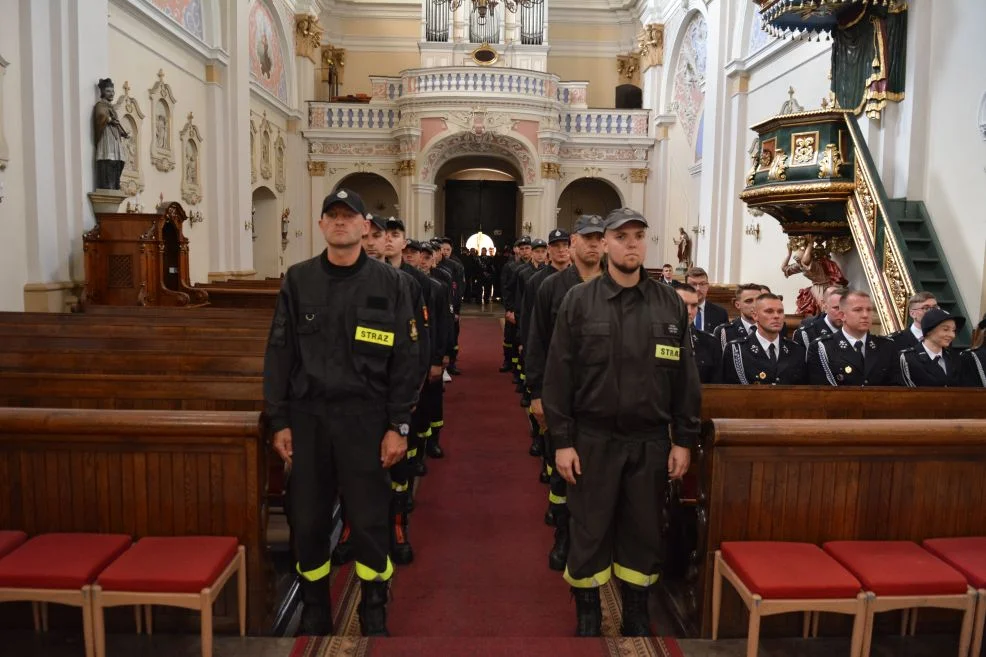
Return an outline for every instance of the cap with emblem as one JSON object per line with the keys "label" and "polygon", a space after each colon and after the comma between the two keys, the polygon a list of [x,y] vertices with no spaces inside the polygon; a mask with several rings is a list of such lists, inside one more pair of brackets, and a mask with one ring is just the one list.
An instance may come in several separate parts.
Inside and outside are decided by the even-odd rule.
{"label": "cap with emblem", "polygon": [[952,319],[955,323],[957,332],[961,330],[965,323],[965,318],[957,315],[952,315],[938,306],[928,310],[922,318],[921,323],[922,333],[926,335],[943,322]]}
{"label": "cap with emblem", "polygon": [[520,238],[515,242],[515,246],[521,247],[526,246],[531,246],[532,242],[530,236],[525,236]]}
{"label": "cap with emblem", "polygon": [[407,239],[406,242],[405,249],[417,252],[421,250],[420,244],[417,240],[411,239]]}
{"label": "cap with emblem", "polygon": [[436,250],[435,246],[432,242],[428,241],[423,241],[419,243],[420,251],[433,254]]}
{"label": "cap with emblem", "polygon": [[531,244],[533,249],[543,248],[547,248],[547,242],[542,239],[538,238],[533,240]]}
{"label": "cap with emblem", "polygon": [[644,227],[648,227],[648,221],[638,212],[629,208],[620,208],[609,213],[605,219],[605,230],[615,230],[620,228],[628,223],[635,222],[643,224]]}
{"label": "cap with emblem", "polygon": [[385,229],[389,231],[392,230],[399,230],[402,232],[406,232],[406,228],[404,222],[400,218],[392,217],[387,218]]}
{"label": "cap with emblem", "polygon": [[596,233],[601,235],[604,231],[604,221],[599,215],[580,215],[575,223],[574,232],[580,235],[586,235]]}
{"label": "cap with emblem", "polygon": [[377,215],[367,214],[366,216],[370,223],[379,229],[385,231],[387,228],[387,221],[384,217]]}
{"label": "cap with emblem", "polygon": [[348,207],[355,212],[365,216],[367,213],[362,198],[356,193],[347,189],[340,189],[324,198],[322,206],[322,214],[325,214],[332,205],[337,204],[342,204]]}
{"label": "cap with emblem", "polygon": [[435,238],[442,244],[445,244],[452,245],[453,243],[451,238],[447,237],[443,237],[439,238]]}
{"label": "cap with emblem", "polygon": [[549,245],[557,242],[566,241],[566,242],[570,240],[569,233],[564,230],[556,228],[549,233],[547,242]]}

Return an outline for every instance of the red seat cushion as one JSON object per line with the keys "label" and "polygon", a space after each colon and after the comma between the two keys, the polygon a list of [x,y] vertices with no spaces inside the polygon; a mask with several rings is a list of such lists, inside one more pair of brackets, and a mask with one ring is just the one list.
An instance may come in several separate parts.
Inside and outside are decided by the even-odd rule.
{"label": "red seat cushion", "polygon": [[170,593],[197,593],[213,584],[221,573],[229,564],[237,552],[237,539],[232,537],[150,537],[141,539],[125,554],[100,575],[97,582],[104,590]]}
{"label": "red seat cushion", "polygon": [[8,530],[4,531],[0,531],[0,558],[11,552],[26,541],[27,537],[26,533],[19,531]]}
{"label": "red seat cushion", "polygon": [[964,576],[946,563],[931,554],[916,544],[908,541],[835,541],[823,544],[823,548],[857,577],[867,590],[879,595],[894,596],[946,595],[966,593],[967,583]]}
{"label": "red seat cushion", "polygon": [[52,533],[38,536],[28,541],[0,560],[0,588],[79,589],[93,582],[100,572],[132,544],[130,535],[70,533]]}
{"label": "red seat cushion", "polygon": [[922,542],[923,547],[962,573],[973,587],[980,589],[986,589],[986,537],[929,539]]}
{"label": "red seat cushion", "polygon": [[720,546],[723,558],[742,580],[750,590],[765,599],[822,599],[855,598],[861,590],[860,582],[815,544],[783,542],[725,542]]}

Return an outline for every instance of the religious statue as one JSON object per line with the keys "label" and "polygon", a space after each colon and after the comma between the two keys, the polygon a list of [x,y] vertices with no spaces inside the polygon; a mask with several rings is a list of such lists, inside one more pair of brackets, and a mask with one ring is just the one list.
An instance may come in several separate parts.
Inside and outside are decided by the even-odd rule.
{"label": "religious statue", "polygon": [[812,235],[801,237],[794,236],[789,240],[787,253],[781,268],[785,278],[801,273],[811,281],[811,285],[800,290],[797,299],[797,313],[805,315],[814,315],[820,312],[822,299],[825,288],[832,284],[846,286],[848,282],[839,266],[832,260],[820,241],[817,245]]}
{"label": "religious statue", "polygon": [[672,240],[677,247],[678,271],[686,271],[692,266],[691,243],[691,238],[688,237],[683,227],[679,227],[679,234],[678,238]]}
{"label": "religious statue", "polygon": [[190,144],[186,149],[185,158],[185,170],[186,180],[189,185],[193,185],[197,184],[197,166],[195,154]]}
{"label": "religious statue", "polygon": [[168,128],[166,115],[162,114],[157,114],[155,130],[155,139],[158,147],[162,149],[168,149]]}
{"label": "religious statue", "polygon": [[120,180],[126,160],[126,146],[124,142],[129,138],[128,132],[124,129],[112,104],[115,96],[115,89],[111,78],[99,79],[100,98],[96,103],[93,110],[92,119],[96,152],[96,189],[120,190]]}

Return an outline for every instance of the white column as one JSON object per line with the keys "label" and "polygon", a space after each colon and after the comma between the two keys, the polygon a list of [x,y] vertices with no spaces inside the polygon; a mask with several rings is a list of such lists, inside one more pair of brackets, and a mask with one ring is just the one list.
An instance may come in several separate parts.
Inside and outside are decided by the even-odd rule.
{"label": "white column", "polygon": [[723,120],[726,104],[723,73],[729,32],[728,9],[721,0],[712,0],[707,7],[708,38],[707,55],[707,74],[704,107],[704,142],[699,207],[699,225],[706,227],[706,234],[695,236],[695,262],[708,270],[711,281],[722,281],[721,234],[716,215],[716,200],[722,192],[722,180],[715,174],[727,146],[720,137],[724,130]]}
{"label": "white column", "polygon": [[248,17],[250,3],[228,2],[226,6],[228,40],[230,56],[230,62],[226,97],[226,143],[228,166],[222,173],[226,178],[226,195],[228,210],[225,220],[231,224],[228,229],[227,254],[231,270],[244,273],[253,271],[253,245],[251,231],[244,229],[244,222],[251,220],[252,196],[250,180],[250,157],[249,119],[250,113],[249,30]]}
{"label": "white column", "polygon": [[[550,229],[549,222],[553,222],[553,218],[546,219],[546,214],[541,208],[546,189],[542,186],[522,186],[518,188],[522,194],[522,212],[521,233],[537,237],[547,233]],[[523,228],[529,223],[531,227],[530,233]],[[553,207],[548,214],[553,214]]]}
{"label": "white column", "polygon": [[745,188],[746,174],[751,165],[747,150],[753,138],[752,132],[748,130],[747,111],[749,76],[746,72],[736,72],[728,77],[728,113],[724,118],[722,139],[727,144],[715,175],[722,179],[724,193],[720,195],[716,215],[719,219],[715,232],[719,233],[720,257],[720,275],[718,280],[722,282],[737,282],[741,272],[741,255],[745,224],[753,219],[746,211],[746,204],[739,200],[739,195]]}
{"label": "white column", "polygon": [[[435,236],[435,193],[438,185],[427,183],[414,183],[411,185],[413,192],[413,203],[416,210],[413,224],[406,226],[415,239],[426,239]],[[424,222],[430,222],[431,226],[426,231]]]}
{"label": "white column", "polygon": [[559,181],[554,178],[543,178],[542,181],[543,188],[539,214],[540,218],[540,230],[535,235],[546,239],[548,233],[557,226],[557,218],[558,210],[557,206],[558,190]]}
{"label": "white column", "polygon": [[[313,257],[321,253],[326,244],[319,225],[322,203],[329,191],[324,167],[325,163],[308,163],[310,173],[306,170],[303,180],[307,181],[310,194],[310,205],[312,209],[310,216],[308,232],[312,235],[309,244],[309,257]],[[312,168],[311,164],[322,164],[321,170],[317,167]],[[305,220],[299,219],[299,223]]]}
{"label": "white column", "polygon": [[82,5],[74,0],[20,0],[21,38],[20,60],[22,85],[21,101],[23,122],[25,204],[28,281],[25,291],[25,310],[64,310],[63,303],[73,282],[83,280],[82,233],[94,224],[94,214],[87,196],[94,186],[94,150],[91,119],[93,105],[98,98],[97,81],[108,74],[108,0],[93,0]]}
{"label": "white column", "polygon": [[[668,130],[677,118],[673,115],[658,115],[655,119],[655,145],[651,155],[651,171],[645,192],[644,213],[653,226],[650,233],[665,239],[670,233],[669,225],[670,201],[669,185],[670,179]],[[671,248],[670,244],[663,244],[649,249],[647,266],[658,267],[666,261],[665,252]]]}
{"label": "white column", "polygon": [[414,188],[414,176],[412,171],[405,175],[400,175],[398,179],[398,197],[400,206],[399,217],[405,222],[405,227],[409,230],[416,225],[418,214],[418,209],[416,201],[416,196]]}
{"label": "white column", "polygon": [[[231,214],[229,185],[230,177],[226,174],[232,154],[226,143],[230,133],[226,115],[228,86],[224,82],[231,74],[228,65],[216,61],[206,64],[206,101],[205,134],[218,136],[206,142],[203,156],[206,169],[216,174],[211,177],[214,186],[204,197],[206,223],[209,234],[209,275],[225,280],[232,271],[230,242],[235,234],[236,222]],[[238,223],[242,230],[242,220]]]}
{"label": "white column", "polygon": [[[320,200],[313,199],[307,166],[307,141],[300,131],[307,127],[307,102],[316,98],[316,64],[308,55],[300,55],[295,57],[296,69],[297,104],[304,119],[288,119],[288,130],[285,136],[285,201],[291,212],[288,233],[289,244],[284,254],[284,268],[309,257],[314,248],[321,246],[320,233],[311,231],[311,221],[320,211]],[[314,48],[307,51],[314,57],[319,57],[319,50]]]}

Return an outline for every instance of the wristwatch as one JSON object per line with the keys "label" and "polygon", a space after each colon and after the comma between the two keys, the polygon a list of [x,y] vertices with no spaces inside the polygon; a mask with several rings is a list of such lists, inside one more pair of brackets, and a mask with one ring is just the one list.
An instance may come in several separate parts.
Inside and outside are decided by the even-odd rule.
{"label": "wristwatch", "polygon": [[399,434],[401,437],[406,438],[409,436],[410,428],[407,423],[400,424],[391,424],[389,429]]}

